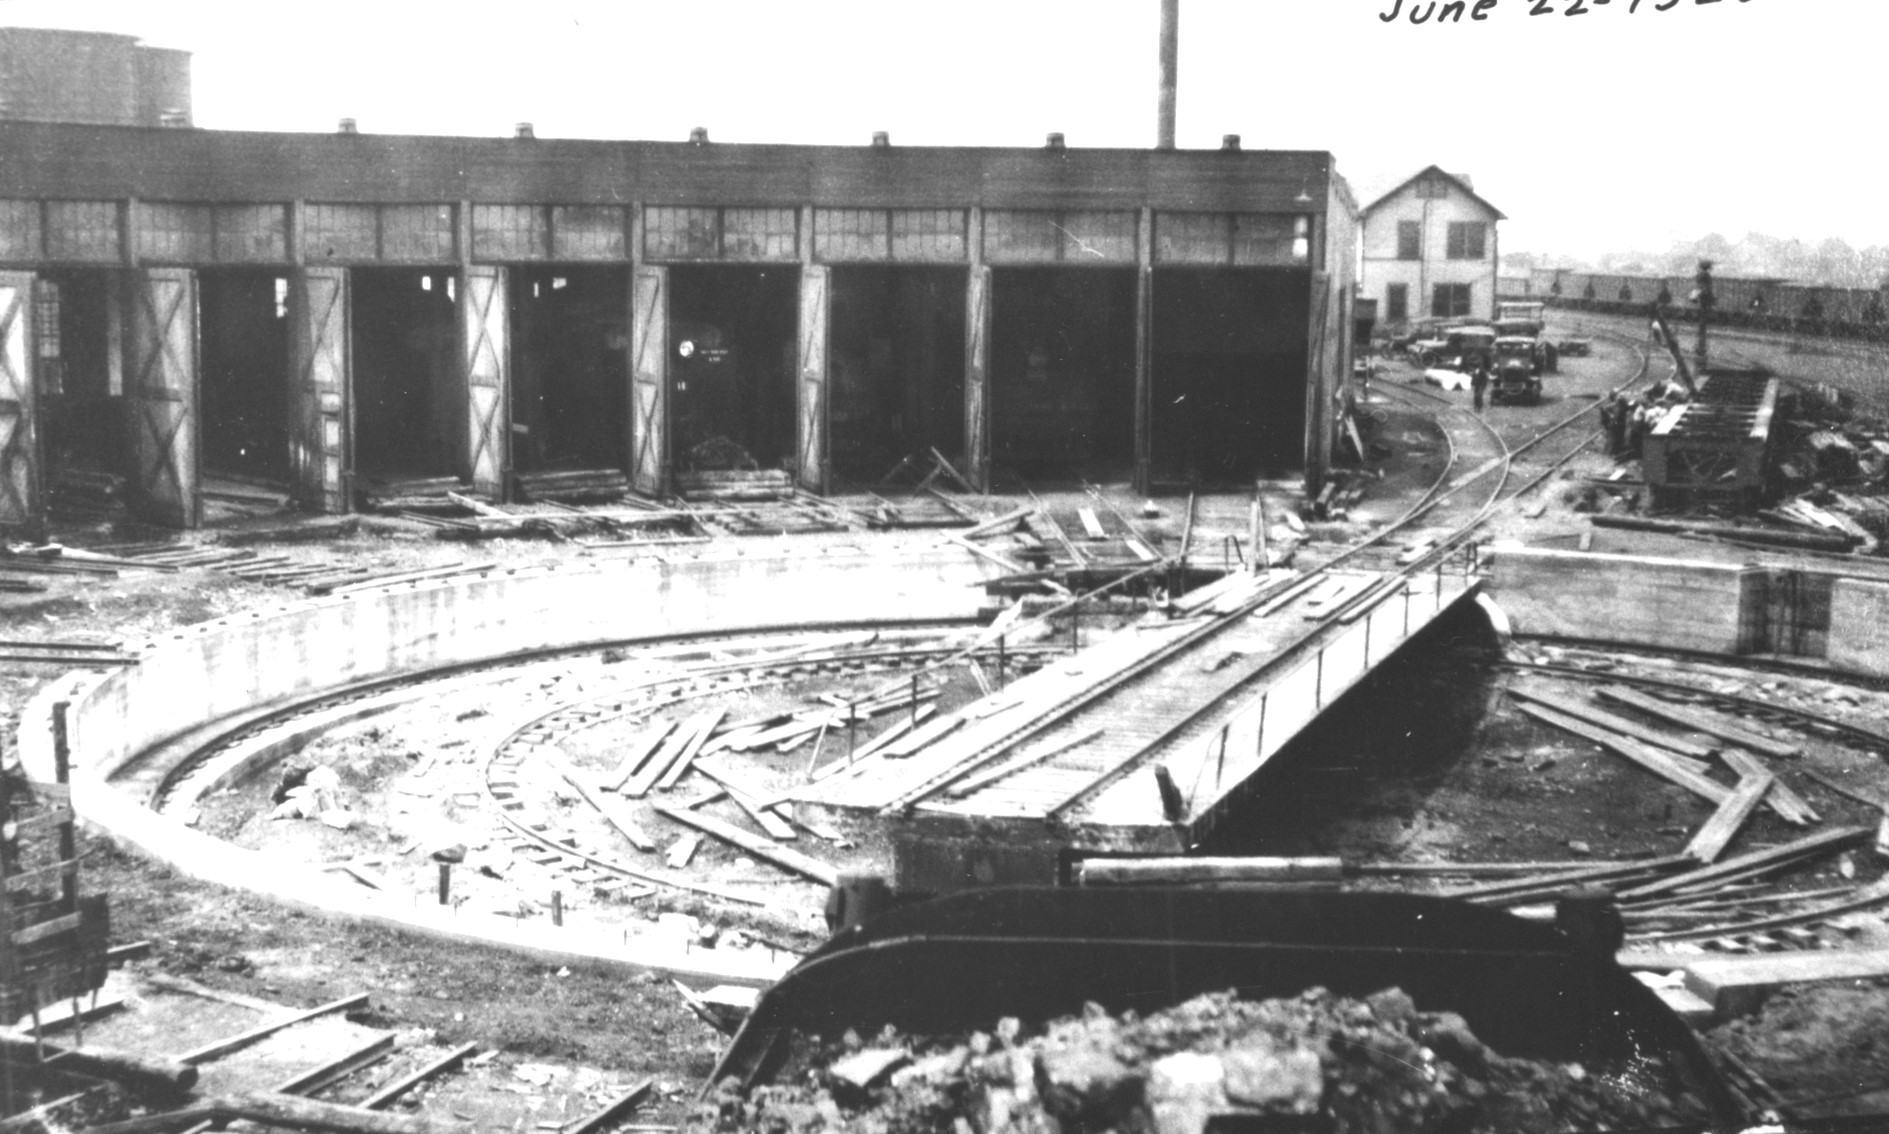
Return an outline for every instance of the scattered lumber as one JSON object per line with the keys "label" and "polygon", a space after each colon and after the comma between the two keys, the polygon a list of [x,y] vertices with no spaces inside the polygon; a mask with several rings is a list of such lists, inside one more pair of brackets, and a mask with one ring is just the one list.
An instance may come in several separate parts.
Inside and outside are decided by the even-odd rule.
{"label": "scattered lumber", "polygon": [[658,790],[669,791],[687,771],[707,739],[726,715],[726,709],[715,709],[702,714],[695,718],[696,725],[694,733],[686,744],[682,746],[669,768],[665,770],[656,785]]}
{"label": "scattered lumber", "polygon": [[554,760],[554,765],[563,779],[615,829],[638,850],[647,852],[656,850],[655,842],[616,801],[605,798],[600,787],[586,774],[562,759]]}
{"label": "scattered lumber", "polygon": [[1508,690],[1511,696],[1528,700],[1590,723],[1658,746],[1702,762],[1711,760],[1712,749],[1673,736],[1648,729],[1628,719],[1575,699],[1561,696],[1534,684],[1517,684]]}
{"label": "scattered lumber", "polygon": [[[1770,801],[1782,817],[1801,826],[1821,822],[1821,815],[1798,793],[1778,777],[1771,788]],[[1757,757],[1741,749],[1727,748],[1719,752],[1720,759],[1740,777],[1760,774],[1769,771],[1768,767]]]}
{"label": "scattered lumber", "polygon": [[785,819],[760,805],[759,795],[725,769],[705,761],[698,761],[694,766],[694,770],[720,786],[744,813],[771,838],[777,841],[789,841],[798,838],[793,828]]}
{"label": "scattered lumber", "polygon": [[1624,686],[1607,684],[1597,691],[1599,696],[1638,709],[1651,715],[1772,757],[1791,758],[1802,756],[1802,747],[1755,734],[1723,720],[1715,714],[1682,707]]}
{"label": "scattered lumber", "polygon": [[210,1061],[258,1042],[284,1029],[317,1017],[367,1005],[369,994],[359,993],[348,997],[289,1015],[226,1038],[193,1049],[177,1057],[179,1062],[192,1065]]}
{"label": "scattered lumber", "polygon": [[975,525],[961,533],[962,537],[971,539],[1011,531],[1035,512],[1034,506],[1024,505],[1002,515]]}
{"label": "scattered lumber", "polygon": [[601,785],[605,790],[620,791],[624,785],[655,753],[675,727],[675,723],[664,721],[646,730],[633,741],[630,748],[618,766],[605,776]]}
{"label": "scattered lumber", "polygon": [[196,1067],[179,1060],[155,1058],[102,1047],[38,1043],[29,1035],[0,1032],[0,1059],[16,1064],[41,1062],[41,1051],[46,1062],[54,1062],[64,1070],[110,1081],[161,1096],[175,1096],[196,1086],[200,1073]]}
{"label": "scattered lumber", "polygon": [[157,1134],[207,1121],[220,1123],[239,1118],[265,1126],[349,1134],[439,1134],[472,1130],[469,1124],[444,1121],[427,1116],[392,1115],[368,1109],[318,1101],[289,1094],[256,1092],[203,1098],[177,1110],[86,1128],[84,1134]]}
{"label": "scattered lumber", "polygon": [[683,808],[658,804],[656,810],[674,821],[696,829],[825,886],[832,886],[838,881],[837,868],[802,853],[709,816]]}
{"label": "scattered lumber", "polygon": [[[1021,755],[995,767],[954,783],[948,780],[932,789],[933,794],[940,789],[954,797],[966,796],[1025,769],[1047,761],[1094,739],[1106,732],[1103,728],[1097,727],[1065,740],[1045,747],[1037,751]],[[967,774],[974,768],[965,768]]]}
{"label": "scattered lumber", "polygon": [[1634,863],[1602,864],[1590,867],[1554,871],[1449,891],[1444,896],[1455,898],[1490,902],[1494,904],[1509,904],[1544,894],[1559,892],[1572,886],[1611,882],[1647,874],[1655,875],[1695,862],[1689,856],[1677,855]]}
{"label": "scattered lumber", "polygon": [[1597,743],[1671,782],[1687,789],[1717,805],[1723,802],[1730,790],[1707,777],[1698,762],[1660,752],[1636,739],[1594,725],[1541,705],[1525,704],[1518,707],[1528,715]]}
{"label": "scattered lumber", "polygon": [[1758,774],[1744,776],[1706,823],[1700,829],[1686,847],[1685,853],[1703,863],[1712,863],[1720,856],[1774,784],[1776,776],[1761,770]]}
{"label": "scattered lumber", "polygon": [[1842,827],[1819,832],[1791,842],[1753,852],[1619,892],[1616,896],[1624,902],[1694,888],[1705,884],[1732,880],[1753,871],[1769,870],[1815,854],[1831,851],[1866,838],[1871,833],[1866,827]]}

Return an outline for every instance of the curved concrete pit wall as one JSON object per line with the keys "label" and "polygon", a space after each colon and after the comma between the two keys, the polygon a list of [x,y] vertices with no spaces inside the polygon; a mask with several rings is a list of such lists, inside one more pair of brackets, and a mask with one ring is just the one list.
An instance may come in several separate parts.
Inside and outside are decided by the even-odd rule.
{"label": "curved concrete pit wall", "polygon": [[133,648],[140,662],[111,672],[69,674],[34,697],[20,724],[20,750],[30,776],[52,780],[51,722],[54,703],[67,701],[74,808],[90,827],[199,879],[253,891],[293,907],[522,951],[556,962],[606,962],[712,980],[764,984],[778,976],[792,958],[715,957],[704,951],[628,955],[616,936],[526,925],[493,916],[461,914],[370,891],[310,867],[238,848],[157,815],[107,785],[107,778],[150,748],[221,718],[303,699],[333,688],[536,652],[685,635],[888,621],[925,621],[973,617],[981,607],[984,572],[970,555],[951,551],[893,554],[849,552],[771,557],[733,557],[672,563],[646,559],[488,572],[327,598],[203,623]]}

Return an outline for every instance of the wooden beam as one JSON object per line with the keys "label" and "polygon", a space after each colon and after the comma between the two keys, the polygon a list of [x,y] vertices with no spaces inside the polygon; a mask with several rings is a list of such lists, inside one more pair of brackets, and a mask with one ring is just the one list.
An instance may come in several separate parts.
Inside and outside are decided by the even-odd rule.
{"label": "wooden beam", "polygon": [[1773,786],[1776,778],[1767,771],[1754,775],[1745,775],[1737,786],[1687,845],[1685,853],[1708,865],[1717,859]]}
{"label": "wooden beam", "polygon": [[1761,736],[1726,722],[1715,715],[1680,707],[1624,686],[1606,685],[1597,690],[1598,696],[1639,709],[1644,712],[1769,756],[1780,758],[1792,758],[1802,755],[1802,747]]}
{"label": "wooden beam", "polygon": [[441,1074],[456,1067],[478,1050],[478,1044],[469,1042],[452,1050],[442,1057],[385,1086],[359,1104],[365,1110],[382,1110],[416,1087]]}
{"label": "wooden beam", "polygon": [[695,770],[723,788],[731,799],[770,837],[778,841],[795,840],[797,836],[792,826],[785,819],[762,806],[759,797],[724,768],[702,761],[695,764]]}
{"label": "wooden beam", "polygon": [[1721,862],[1632,888],[1615,895],[1623,901],[1670,893],[1709,883],[1722,881],[1759,869],[1772,867],[1814,854],[1835,849],[1849,843],[1861,841],[1871,833],[1867,827],[1842,827],[1823,831],[1792,842],[1739,856]]}
{"label": "wooden beam", "polygon": [[1518,706],[1524,713],[1595,742],[1671,782],[1687,789],[1717,805],[1723,803],[1731,790],[1706,776],[1683,757],[1663,753],[1635,739],[1594,725],[1540,705],[1523,704]]}
{"label": "wooden beam", "polygon": [[36,1041],[29,1035],[0,1032],[0,1058],[12,1063],[49,1063],[58,1069],[107,1080],[161,1095],[177,1095],[189,1091],[198,1081],[200,1074],[197,1068],[181,1061],[92,1046],[65,1046]]}
{"label": "wooden beam", "polygon": [[686,772],[716,726],[726,716],[726,709],[718,708],[698,715],[693,721],[694,729],[687,742],[683,744],[668,768],[664,772],[656,784],[658,790],[669,791]]}
{"label": "wooden beam", "polygon": [[86,1134],[158,1134],[205,1120],[243,1119],[265,1126],[348,1134],[438,1134],[473,1130],[470,1124],[444,1121],[426,1115],[412,1116],[395,1115],[283,1094],[260,1092],[204,1098],[180,1109],[86,1128]]}
{"label": "wooden beam", "polygon": [[620,1116],[640,1104],[653,1088],[654,1080],[645,1079],[574,1123],[563,1127],[559,1134],[593,1134],[609,1126]]}
{"label": "wooden beam", "polygon": [[838,870],[832,866],[766,838],[755,835],[709,816],[681,808],[658,804],[655,810],[675,821],[694,828],[823,885],[832,886],[837,882]]}
{"label": "wooden beam", "polygon": [[[1779,778],[1775,782],[1767,799],[1772,809],[1787,821],[1800,826],[1821,822],[1821,815],[1800,795]],[[1727,748],[1719,752],[1720,760],[1742,777],[1768,772],[1769,768],[1757,757],[1741,749]]]}
{"label": "wooden beam", "polygon": [[624,809],[619,801],[605,798],[600,789],[587,775],[562,759],[554,759],[553,765],[565,781],[570,784],[589,805],[638,850],[647,852],[656,850],[655,842]]}
{"label": "wooden beam", "polygon": [[191,1066],[209,1061],[251,1045],[277,1032],[305,1021],[348,1009],[365,1006],[369,1000],[369,993],[360,993],[297,1013],[194,1049],[178,1057],[178,1061]]}
{"label": "wooden beam", "polygon": [[1566,714],[1661,747],[1699,761],[1709,761],[1713,752],[1711,748],[1647,728],[1633,721],[1578,699],[1562,696],[1529,684],[1518,684],[1509,690],[1511,696],[1526,699]]}

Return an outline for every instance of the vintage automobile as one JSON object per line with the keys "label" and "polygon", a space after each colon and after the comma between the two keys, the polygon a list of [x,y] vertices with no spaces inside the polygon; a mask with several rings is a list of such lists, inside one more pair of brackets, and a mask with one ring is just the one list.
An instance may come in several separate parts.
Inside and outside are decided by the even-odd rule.
{"label": "vintage automobile", "polygon": [[1494,365],[1490,389],[1491,403],[1515,402],[1540,403],[1542,390],[1543,354],[1541,342],[1531,336],[1502,336],[1494,341]]}
{"label": "vintage automobile", "polygon": [[1498,336],[1493,328],[1482,325],[1450,327],[1434,337],[1419,340],[1407,348],[1418,363],[1427,369],[1441,366],[1463,369],[1476,357],[1491,359],[1494,344]]}

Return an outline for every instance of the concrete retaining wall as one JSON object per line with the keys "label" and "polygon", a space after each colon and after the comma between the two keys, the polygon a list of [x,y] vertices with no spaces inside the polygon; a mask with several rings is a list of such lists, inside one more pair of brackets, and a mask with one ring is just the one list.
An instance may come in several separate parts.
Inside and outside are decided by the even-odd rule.
{"label": "concrete retaining wall", "polygon": [[1758,568],[1647,557],[1602,555],[1498,543],[1484,558],[1494,567],[1488,589],[1511,620],[1513,631],[1519,635],[1561,637],[1724,654],[1748,653],[1760,648],[1764,572]]}
{"label": "concrete retaining wall", "polygon": [[1494,566],[1489,589],[1520,635],[1581,639],[1724,654],[1766,653],[1827,660],[1840,672],[1889,677],[1889,580],[1856,577],[1838,572],[1595,554],[1497,544],[1485,557]]}
{"label": "concrete retaining wall", "polygon": [[1831,589],[1831,613],[1827,657],[1832,664],[1847,671],[1889,677],[1889,582],[1839,577]]}
{"label": "concrete retaining wall", "polygon": [[469,941],[478,940],[555,959],[604,961],[722,980],[764,984],[779,973],[747,956],[722,961],[705,952],[627,956],[623,948],[576,933],[414,906],[409,898],[369,893],[315,869],[228,845],[154,814],[106,784],[107,778],[148,749],[217,719],[291,701],[347,684],[413,674],[528,653],[624,641],[795,626],[822,627],[878,620],[937,620],[974,616],[982,601],[982,570],[970,556],[951,553],[801,552],[791,556],[718,558],[672,563],[647,558],[534,569],[497,569],[475,576],[421,582],[238,615],[202,624],[129,648],[141,663],[104,674],[74,674],[35,696],[20,724],[20,755],[34,778],[52,779],[50,720],[54,702],[68,701],[74,807],[90,826],[195,878],[251,890],[293,906]]}

